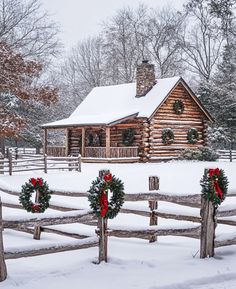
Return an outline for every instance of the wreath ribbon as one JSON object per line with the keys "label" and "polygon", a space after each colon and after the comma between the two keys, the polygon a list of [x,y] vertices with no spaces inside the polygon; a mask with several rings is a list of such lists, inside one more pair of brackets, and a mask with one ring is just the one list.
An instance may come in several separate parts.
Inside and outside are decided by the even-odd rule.
{"label": "wreath ribbon", "polygon": [[106,214],[108,210],[108,202],[107,197],[105,192],[103,192],[101,193],[100,202],[100,206],[101,208],[100,213],[101,217],[105,217]]}
{"label": "wreath ribbon", "polygon": [[[218,197],[222,200],[223,196],[223,193],[218,182],[218,177],[220,176],[220,172],[219,168],[215,168],[217,169],[209,169],[209,175],[212,179],[213,181],[213,185],[216,193]],[[216,176],[216,178],[213,177]]]}

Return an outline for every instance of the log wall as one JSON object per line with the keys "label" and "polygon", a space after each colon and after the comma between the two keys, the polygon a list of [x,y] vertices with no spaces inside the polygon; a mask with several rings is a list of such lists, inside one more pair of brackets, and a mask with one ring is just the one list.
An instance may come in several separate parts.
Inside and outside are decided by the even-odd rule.
{"label": "log wall", "polygon": [[79,128],[68,129],[68,155],[79,155],[77,154],[81,153],[82,137],[82,130],[83,129]]}
{"label": "log wall", "polygon": [[132,146],[140,146],[142,141],[142,120],[140,119],[133,119],[116,125],[111,127],[111,133],[110,137],[111,141],[111,147],[125,147],[125,145],[123,143],[123,131],[130,128],[134,129],[135,133],[134,138],[134,144],[133,142]]}
{"label": "log wall", "polygon": [[[207,121],[205,116],[198,106],[194,101],[182,84],[180,83],[174,90],[167,99],[153,116],[150,121],[150,136],[149,140],[150,146],[149,155],[151,160],[166,159],[177,158],[180,154],[182,150],[188,148],[192,149],[200,147],[206,144],[206,137]],[[162,130],[166,128],[171,128],[174,133],[174,141],[172,144],[168,145],[163,144],[162,139]],[[187,133],[190,128],[196,128],[199,134],[199,139],[196,144],[190,144],[187,139]],[[173,105],[176,100],[182,100],[184,104],[184,109],[183,113],[179,115],[174,112]]]}

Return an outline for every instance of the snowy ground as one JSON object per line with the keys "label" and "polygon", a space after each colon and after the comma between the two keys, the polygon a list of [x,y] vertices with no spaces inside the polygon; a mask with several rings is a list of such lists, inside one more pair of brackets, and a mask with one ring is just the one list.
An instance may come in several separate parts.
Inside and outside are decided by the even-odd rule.
{"label": "snowy ground", "polygon": [[[215,258],[199,260],[199,240],[181,237],[159,237],[157,243],[148,244],[148,241],[137,239],[121,239],[109,237],[109,263],[97,265],[93,262],[97,260],[98,252],[98,247],[81,250],[6,261],[8,269],[8,279],[0,284],[0,289],[37,289],[41,288],[60,289],[73,288],[94,289],[107,288],[116,289],[120,288],[157,289],[236,289],[236,246],[221,247],[217,249]],[[201,189],[199,183],[205,168],[214,167],[224,168],[230,182],[229,190],[236,193],[236,163],[170,162],[172,163],[119,165],[111,164],[83,164],[82,173],[66,172],[56,172],[46,175],[34,172],[26,175],[0,176],[0,187],[19,191],[22,184],[31,177],[42,177],[48,181],[51,189],[82,192],[88,189],[92,180],[97,176],[99,169],[108,168],[111,172],[124,181],[126,191],[130,193],[139,192],[144,192],[148,190],[148,176],[157,174],[160,178],[160,191],[176,194],[191,194],[199,193]],[[40,241],[32,240],[32,235],[5,229],[4,234],[5,250],[28,247],[41,246],[52,244],[71,242],[70,238],[53,234],[43,233]],[[121,214],[114,220],[108,222],[112,226],[148,226],[149,218],[128,214]],[[86,198],[79,198],[53,196],[51,203],[72,205],[76,208],[87,209],[88,205]],[[75,224],[56,226],[69,232],[71,231],[94,236],[94,227],[84,225]],[[160,201],[160,207],[164,210],[169,209],[194,215],[198,215],[200,211]],[[27,213],[22,210],[4,208],[3,213],[5,218],[25,216]],[[236,232],[236,227],[218,225],[216,235]],[[17,203],[18,198],[1,192],[1,200]],[[159,219],[160,226],[180,224],[180,221]],[[229,206],[236,202],[236,197],[226,199],[224,206]],[[148,205],[144,202],[139,202],[138,207],[145,210]],[[46,214],[51,214],[56,211],[48,210]],[[130,206],[135,204],[129,202]]]}

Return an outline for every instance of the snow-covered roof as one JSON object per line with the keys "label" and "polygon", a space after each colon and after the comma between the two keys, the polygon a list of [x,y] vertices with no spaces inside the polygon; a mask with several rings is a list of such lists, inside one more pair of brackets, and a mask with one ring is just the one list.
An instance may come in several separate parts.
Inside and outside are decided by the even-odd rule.
{"label": "snow-covered roof", "polygon": [[44,127],[57,127],[81,125],[108,125],[123,119],[136,116],[139,117],[150,117],[157,108],[169,94],[179,81],[181,77],[171,77],[173,78],[157,79],[157,82],[151,90],[143,97],[136,97],[136,83],[123,84],[110,86],[96,87],[90,92],[84,100],[70,116],[71,117],[42,125]]}

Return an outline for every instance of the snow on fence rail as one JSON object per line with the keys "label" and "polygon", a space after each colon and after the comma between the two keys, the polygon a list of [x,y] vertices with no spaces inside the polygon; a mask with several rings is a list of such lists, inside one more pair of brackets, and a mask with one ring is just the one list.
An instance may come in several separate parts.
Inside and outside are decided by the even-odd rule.
{"label": "snow on fence rail", "polygon": [[0,159],[0,174],[9,173],[9,175],[11,175],[15,172],[21,172],[37,170],[42,170],[46,173],[50,170],[57,170],[64,169],[62,170],[68,169],[69,171],[74,170],[81,172],[81,156],[75,157],[48,157],[47,155],[34,157],[22,159],[16,158],[18,159],[13,159],[11,152],[10,154],[9,152],[8,159]]}
{"label": "snow on fence rail", "polygon": [[[1,248],[2,228],[9,228],[33,234],[39,234],[36,238],[40,239],[41,232],[49,232],[67,236],[78,239],[82,239],[66,245],[59,244],[55,246],[43,247],[36,249],[11,252],[5,252],[5,258],[16,258],[64,251],[99,246],[99,262],[103,261],[107,261],[107,251],[108,237],[113,236],[121,238],[131,238],[135,237],[149,240],[149,242],[155,242],[158,236],[164,236],[168,235],[177,236],[182,236],[200,239],[200,258],[202,258],[214,256],[214,249],[217,247],[236,244],[236,234],[229,234],[225,236],[215,236],[216,220],[216,213],[218,218],[217,223],[236,226],[236,219],[230,219],[229,216],[236,216],[236,208],[222,205],[219,211],[216,210],[211,202],[205,199],[199,194],[186,196],[187,195],[175,195],[169,194],[159,191],[159,177],[153,176],[149,178],[149,192],[134,194],[125,193],[125,200],[133,202],[146,200],[149,204],[149,209],[143,210],[125,204],[121,212],[135,214],[151,218],[149,222],[150,226],[144,227],[115,226],[115,225],[108,226],[107,221],[103,227],[100,217],[97,221],[98,227],[96,231],[98,237],[93,237],[83,236],[79,234],[65,232],[61,229],[50,228],[45,226],[60,224],[76,223],[77,222],[89,225],[95,225],[95,218],[90,211],[76,211],[74,207],[68,212],[55,213],[54,215],[45,217],[39,214],[35,217],[14,220],[0,219],[0,262],[1,264],[0,281],[4,280],[4,260],[3,245]],[[199,213],[177,213],[173,211],[162,211],[158,209],[158,201],[164,201],[178,204],[197,209],[201,209]],[[189,221],[193,223],[168,226],[158,225],[158,217],[170,219]],[[87,192],[80,193],[58,192],[54,194],[78,197],[88,196]],[[40,228],[37,232],[30,227]],[[99,175],[102,175],[104,171],[100,171]],[[14,192],[7,192],[11,194],[18,194]],[[235,194],[230,195],[235,197]]]}

